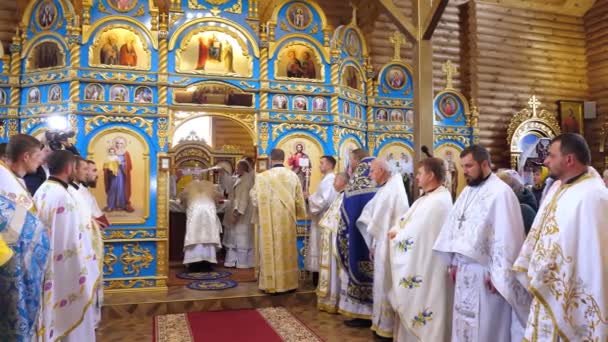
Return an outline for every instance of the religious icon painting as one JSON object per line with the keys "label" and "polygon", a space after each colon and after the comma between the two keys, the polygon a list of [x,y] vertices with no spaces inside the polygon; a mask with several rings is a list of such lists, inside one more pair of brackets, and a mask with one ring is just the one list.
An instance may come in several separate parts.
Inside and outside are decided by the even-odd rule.
{"label": "religious icon painting", "polygon": [[144,139],[138,134],[128,129],[114,128],[101,132],[92,138],[88,148],[88,158],[96,162],[101,171],[98,186],[92,190],[96,199],[112,225],[123,224],[144,223],[148,216],[149,210],[149,149]]}
{"label": "religious icon painting", "polygon": [[7,102],[7,94],[6,94],[5,90],[1,89],[0,90],[0,105],[5,105]]}
{"label": "religious icon painting", "polygon": [[388,87],[394,90],[398,90],[403,89],[407,82],[407,77],[405,71],[401,67],[391,66],[385,73],[385,80]]}
{"label": "religious icon painting", "polygon": [[292,110],[295,110],[304,111],[308,110],[308,102],[306,98],[302,96],[295,96],[293,100]]}
{"label": "religious icon painting", "polygon": [[362,77],[359,71],[355,67],[351,65],[346,65],[342,71],[341,84],[344,86],[354,89],[358,90],[362,90]]}
{"label": "religious icon painting", "polygon": [[65,53],[62,47],[56,41],[46,40],[48,41],[43,41],[35,45],[27,61],[26,70],[30,71],[49,68],[61,67],[65,66]]}
{"label": "religious icon painting", "polygon": [[356,56],[360,53],[361,47],[361,41],[356,31],[349,29],[346,34],[345,37],[345,47],[348,54],[352,56]]}
{"label": "religious icon painting", "polygon": [[127,88],[123,85],[115,85],[110,88],[110,101],[113,102],[128,102],[129,100],[129,92]]}
{"label": "religious icon painting", "polygon": [[314,192],[322,177],[319,167],[319,160],[324,154],[321,145],[315,140],[307,136],[297,134],[293,134],[286,137],[277,143],[276,147],[285,151],[285,165],[298,175],[304,191],[308,190],[311,194]]}
{"label": "religious icon painting", "polygon": [[350,175],[352,174],[350,169],[351,167],[350,163],[350,159],[352,151],[361,147],[354,138],[346,138],[340,146],[339,150],[340,168],[341,172],[346,172]]}
{"label": "religious icon painting", "polygon": [[272,109],[280,109],[284,110],[287,109],[288,101],[288,100],[287,96],[278,94],[280,95],[274,95],[272,99]]}
{"label": "religious icon painting", "polygon": [[252,59],[248,49],[249,44],[244,38],[237,35],[233,36],[224,32],[210,28],[205,28],[204,30],[188,36],[177,51],[176,70],[182,72],[187,72],[205,74],[228,75],[234,75],[250,77],[252,73]]}
{"label": "religious icon painting", "polygon": [[48,102],[57,102],[61,101],[62,93],[62,88],[58,85],[52,85],[49,89],[48,98]]}
{"label": "religious icon painting", "polygon": [[461,149],[456,147],[456,145],[449,143],[444,143],[435,149],[433,155],[444,160],[444,164],[447,172],[446,175],[446,179],[444,185],[451,193],[453,198],[455,199],[459,193],[463,190],[466,185],[466,182],[462,168],[458,161]]}
{"label": "religious icon painting", "polygon": [[90,48],[90,62],[91,66],[103,66],[117,68],[123,68],[147,70],[150,69],[150,61],[151,59],[150,52],[135,29],[127,28],[114,28],[102,32],[96,36],[93,44]]}
{"label": "religious icon painting", "polygon": [[406,111],[405,116],[405,122],[407,126],[412,127],[413,127],[414,123],[414,111],[410,109]]}
{"label": "religious icon painting", "polygon": [[134,9],[138,2],[137,0],[107,0],[108,5],[113,9],[119,12],[128,12]]}
{"label": "religious icon painting", "polygon": [[458,113],[460,105],[459,106],[459,101],[454,95],[450,94],[446,94],[440,99],[438,107],[440,114],[447,118],[454,117]]}
{"label": "religious icon painting", "polygon": [[308,28],[311,24],[313,20],[313,16],[308,6],[304,3],[296,2],[288,7],[286,13],[287,19],[291,27],[295,28],[297,30],[304,30]]}
{"label": "religious icon painting", "polygon": [[560,120],[562,133],[574,133],[583,134],[583,102],[577,101],[559,101]]}
{"label": "religious icon painting", "polygon": [[393,109],[390,113],[390,121],[393,122],[403,122],[403,113],[401,110],[397,109]]}
{"label": "religious icon painting", "polygon": [[87,101],[104,101],[104,90],[102,86],[98,84],[90,84],[85,87],[85,91],[84,98]]}
{"label": "religious icon painting", "polygon": [[313,110],[316,111],[323,112],[327,112],[328,108],[327,103],[327,99],[326,99],[322,97],[315,97],[313,100]]}
{"label": "religious icon painting", "polygon": [[401,142],[393,142],[386,145],[382,148],[378,154],[380,156],[386,158],[393,172],[397,172],[404,176],[408,174],[411,178],[414,172],[413,165],[413,154],[410,148]]}
{"label": "religious icon painting", "polygon": [[355,118],[358,119],[362,119],[362,110],[361,106],[357,105],[356,105],[354,109]]}
{"label": "religious icon painting", "polygon": [[152,103],[153,98],[153,94],[152,90],[148,87],[137,87],[135,91],[135,95],[134,102],[137,103]]}
{"label": "religious icon painting", "polygon": [[58,11],[56,6],[53,1],[47,0],[40,4],[36,17],[37,22],[39,26],[43,29],[47,29],[51,27],[55,22],[57,18],[57,13]]}
{"label": "religious icon painting", "polygon": [[322,76],[321,72],[322,68],[321,60],[315,50],[305,45],[296,43],[282,49],[275,64],[275,72],[277,77],[282,78],[310,79],[321,80]]}
{"label": "religious icon painting", "polygon": [[342,113],[346,115],[350,115],[350,103],[345,101],[342,106]]}
{"label": "religious icon painting", "polygon": [[388,121],[388,113],[386,109],[381,108],[376,111],[376,121]]}
{"label": "religious icon painting", "polygon": [[30,104],[36,104],[40,103],[41,99],[41,94],[39,89],[35,87],[33,88],[31,88],[27,93],[27,103]]}

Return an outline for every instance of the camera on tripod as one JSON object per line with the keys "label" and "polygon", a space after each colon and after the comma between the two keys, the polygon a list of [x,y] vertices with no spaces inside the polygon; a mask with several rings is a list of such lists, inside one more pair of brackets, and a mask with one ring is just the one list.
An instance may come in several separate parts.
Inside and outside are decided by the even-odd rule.
{"label": "camera on tripod", "polygon": [[51,150],[55,151],[62,150],[64,145],[69,139],[75,137],[75,132],[72,130],[49,130],[45,132],[45,137],[49,146]]}

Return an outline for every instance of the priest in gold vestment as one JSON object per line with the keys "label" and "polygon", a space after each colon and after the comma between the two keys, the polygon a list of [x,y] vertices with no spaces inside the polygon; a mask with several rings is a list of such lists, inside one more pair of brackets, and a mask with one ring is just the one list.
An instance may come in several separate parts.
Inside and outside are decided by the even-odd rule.
{"label": "priest in gold vestment", "polygon": [[257,234],[259,267],[258,273],[259,289],[269,293],[276,293],[285,292],[297,289],[299,276],[298,263],[298,254],[296,242],[296,230],[297,220],[306,219],[306,211],[301,182],[298,176],[283,165],[285,157],[284,151],[275,148],[271,153],[272,168],[256,176],[255,185],[251,193],[252,201],[255,207],[255,218],[258,228]]}

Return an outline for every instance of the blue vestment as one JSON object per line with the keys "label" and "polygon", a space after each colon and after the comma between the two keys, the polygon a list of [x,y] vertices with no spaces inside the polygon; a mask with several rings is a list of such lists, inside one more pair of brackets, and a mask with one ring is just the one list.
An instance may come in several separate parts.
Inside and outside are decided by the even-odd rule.
{"label": "blue vestment", "polygon": [[369,157],[362,160],[356,169],[353,181],[346,189],[344,193],[344,198],[341,209],[341,217],[338,229],[337,240],[337,249],[340,259],[341,265],[347,272],[349,277],[347,295],[364,303],[373,303],[373,263],[369,257],[369,250],[365,241],[356,224],[365,206],[374,196],[378,189],[373,183],[369,176],[371,163],[375,158]]}
{"label": "blue vestment", "polygon": [[13,257],[4,265],[0,267],[0,341],[31,341],[36,333],[35,329],[41,305],[44,276],[47,263],[50,252],[50,244],[48,232],[40,220],[31,212],[5,197],[0,196],[0,234],[14,252]]}

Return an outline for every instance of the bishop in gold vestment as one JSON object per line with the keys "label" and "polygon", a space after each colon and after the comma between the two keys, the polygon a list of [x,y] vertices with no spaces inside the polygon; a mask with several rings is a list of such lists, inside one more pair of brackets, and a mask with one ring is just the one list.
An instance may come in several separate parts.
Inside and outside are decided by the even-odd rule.
{"label": "bishop in gold vestment", "polygon": [[299,276],[298,263],[298,254],[296,242],[296,229],[297,220],[306,219],[306,212],[301,183],[299,178],[294,172],[283,166],[284,154],[283,150],[272,150],[271,157],[273,164],[272,168],[256,176],[255,185],[251,194],[253,204],[257,207],[255,211],[257,215],[258,233],[257,241],[258,245],[259,272],[258,277],[260,290],[270,293],[278,293],[297,289]]}

